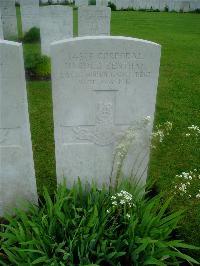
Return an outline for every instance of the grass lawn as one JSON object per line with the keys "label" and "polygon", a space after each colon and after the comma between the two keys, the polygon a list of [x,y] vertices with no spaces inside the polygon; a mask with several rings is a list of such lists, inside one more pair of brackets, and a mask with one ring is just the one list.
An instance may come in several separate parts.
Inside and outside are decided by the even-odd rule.
{"label": "grass lawn", "polygon": [[[112,35],[130,36],[153,41],[162,45],[162,54],[155,120],[156,124],[164,122],[168,120],[172,122],[174,126],[171,135],[167,138],[167,142],[160,147],[160,149],[152,153],[151,159],[149,176],[152,180],[156,180],[156,189],[167,192],[166,191],[170,190],[175,175],[184,171],[188,171],[199,167],[200,157],[200,151],[193,142],[184,146],[182,144],[186,142],[183,134],[189,126],[193,124],[200,126],[200,14],[194,14],[155,12],[141,12],[125,11],[123,12],[112,12],[112,18],[111,29]],[[51,87],[51,82],[44,82],[30,81],[27,85],[34,155],[38,189],[40,194],[43,184],[52,190],[55,188],[55,163],[54,154],[53,129]],[[173,202],[173,209],[189,207],[186,213],[186,217],[183,221],[183,228],[180,230],[181,238],[193,244],[200,245],[200,200],[199,202],[188,199],[187,201],[179,199]],[[24,45],[25,54],[39,49],[38,45]],[[77,32],[77,15],[75,11],[74,31],[76,35]]]}

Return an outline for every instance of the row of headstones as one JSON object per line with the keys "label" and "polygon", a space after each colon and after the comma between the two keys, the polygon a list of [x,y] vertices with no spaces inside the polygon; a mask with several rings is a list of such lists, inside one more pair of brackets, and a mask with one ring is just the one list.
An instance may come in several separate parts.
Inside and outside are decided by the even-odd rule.
{"label": "row of headstones", "polygon": [[115,4],[117,10],[125,9],[144,10],[150,10],[150,9],[154,10],[165,11],[166,9],[169,11],[174,11],[179,12],[181,11],[186,12],[193,11],[199,9],[200,9],[200,1],[198,0],[111,0],[112,3]]}
{"label": "row of headstones", "polygon": [[[39,10],[39,0],[20,0],[20,6],[22,21],[22,27],[24,33],[28,31],[33,27],[40,27],[40,22],[42,19],[42,25],[44,25],[44,19],[49,19],[50,17],[51,21],[47,21],[53,26],[52,20],[56,20],[58,17],[58,22],[61,16],[62,20],[60,23],[69,28],[71,28],[70,32],[73,32],[72,23],[72,13],[73,9],[69,7],[61,6],[53,6],[51,5],[47,7],[40,8],[41,12]],[[79,36],[87,35],[87,31],[86,34],[82,26],[89,23],[90,27],[93,25],[95,32],[95,27],[98,29],[98,24],[102,24],[100,17],[105,21],[105,17],[110,16],[108,9],[103,9],[103,4],[101,7],[99,4],[99,8],[94,7],[91,6],[86,9],[79,9],[79,16],[80,20],[79,25],[79,29],[80,33]],[[80,2],[83,0],[78,0],[81,1],[75,4],[80,7],[84,6],[84,2]],[[64,21],[63,17],[68,16],[68,20]],[[88,22],[89,19],[94,19],[93,23]],[[99,16],[98,23],[94,18]],[[105,33],[106,36],[108,34],[107,31],[100,34],[102,35]],[[85,5],[86,7],[86,2]]]}
{"label": "row of headstones", "polygon": [[[74,5],[78,7],[82,6],[86,6],[90,4],[90,0],[39,0],[40,2],[40,4],[67,4],[65,3],[70,4],[76,4]],[[94,3],[98,6],[107,6],[109,1],[107,0],[95,0],[96,3]],[[21,0],[15,0],[15,1],[19,5]]]}
{"label": "row of headstones", "polygon": [[[73,37],[73,9],[70,7],[63,6],[49,6],[40,8],[40,26],[41,44],[41,48],[42,54],[46,55],[50,55],[50,44],[55,41],[61,40]],[[111,8],[107,7],[96,7],[91,6],[89,7],[79,7],[78,12],[78,37],[89,36],[109,36],[110,34]]]}
{"label": "row of headstones", "polygon": [[[82,6],[86,6],[90,4],[90,0],[63,0],[41,0],[39,1],[43,4],[48,4],[49,2],[53,4],[62,4],[66,3],[66,2],[70,4],[74,3],[76,7],[77,6],[78,7]],[[107,6],[108,4],[108,0],[94,0],[96,1],[96,5],[99,6]]]}
{"label": "row of headstones", "polygon": [[[20,0],[20,6],[22,21],[22,27],[24,33],[28,31],[33,27],[40,27],[40,18],[42,18],[44,13],[46,19],[51,15],[53,20],[49,21],[54,26],[53,22],[58,16],[58,24],[64,23],[64,26],[67,22],[68,32],[67,36],[68,38],[69,32],[73,32],[72,22],[72,9],[67,9],[56,7],[52,7],[48,9],[43,9],[41,16],[39,14],[39,0]],[[90,11],[83,10],[83,14],[80,13],[80,24],[79,36],[91,34],[93,35],[91,31],[93,30],[95,35],[107,35],[110,30],[110,25],[105,31],[101,29],[102,23],[104,26],[104,21],[105,20],[101,21],[100,17],[104,18],[109,16],[110,18],[109,11],[99,10],[94,8]],[[17,37],[18,33],[17,26],[16,10],[15,5],[15,0],[0,0],[0,38],[3,39],[3,38],[8,39],[12,37]],[[77,6],[83,6],[87,3],[83,0],[77,0]],[[88,20],[92,17],[99,16],[99,21],[98,19],[91,24]],[[65,20],[61,19],[65,16],[65,10],[66,10],[66,16],[69,18]],[[90,26],[90,30],[86,28],[88,27],[84,27],[88,22]],[[99,8],[103,8],[104,2],[102,2],[102,7],[99,3]],[[95,30],[96,31],[102,31],[101,34],[96,34]],[[84,12],[86,21],[82,21],[84,18]],[[45,24],[42,22],[43,26]],[[89,31],[88,33],[85,31]]]}
{"label": "row of headstones", "polygon": [[[61,183],[66,177],[68,188],[80,177],[83,182],[94,180],[100,185],[110,182],[110,177],[116,169],[113,159],[115,158],[114,152],[121,139],[127,134],[128,139],[133,136],[135,144],[124,162],[123,171],[126,176],[134,174],[138,177],[143,177],[144,183],[147,175],[147,166],[149,159],[149,143],[152,130],[156,99],[156,95],[159,72],[160,56],[160,45],[147,41],[124,37],[96,36],[70,39],[53,43],[51,47],[53,105],[57,182]],[[15,206],[20,206],[20,199],[25,199],[37,204],[37,193],[33,158],[26,91],[22,45],[18,43],[1,40],[0,45],[0,185],[0,217]],[[148,123],[149,119],[142,119],[147,116],[152,116],[152,121]],[[130,127],[134,127],[134,132]]]}
{"label": "row of headstones", "polygon": [[[28,32],[31,28],[35,27],[40,28],[42,53],[49,56],[50,50],[50,44],[54,41],[60,40],[73,37],[73,9],[74,8],[60,5],[52,5],[43,7],[39,7],[39,0],[21,0],[20,5],[21,12],[22,28],[24,33]],[[92,6],[86,7],[80,7],[78,10],[78,36],[89,36],[110,35],[110,31],[111,9],[107,7],[99,6],[100,7]],[[13,20],[11,22],[7,20],[2,31],[1,22],[0,25],[0,32],[2,36],[0,36],[3,40],[3,30],[7,31],[5,35],[9,34],[8,33],[9,25],[14,25],[14,15],[12,18],[9,14],[9,18]],[[15,9],[14,4],[12,9]],[[9,35],[12,33],[10,31]],[[15,24],[17,23],[15,20]]]}
{"label": "row of headstones", "polygon": [[[188,11],[198,9],[200,9],[200,0],[192,1],[185,1],[163,0],[111,0],[116,5],[117,9],[124,9],[128,8],[141,9],[156,9],[163,10],[167,7],[171,12],[172,10],[179,11]],[[106,11],[90,7],[90,9],[86,9],[82,15],[80,9],[79,16],[79,36],[90,35],[107,35],[110,30],[110,23],[108,23],[110,15],[110,11]],[[0,38],[3,38],[7,39],[18,35],[17,26],[17,22],[15,4],[15,0],[0,0]],[[23,32],[27,32],[31,28],[35,26],[39,28],[40,20],[43,16],[43,12],[39,17],[39,0],[20,0],[22,20]],[[58,7],[57,8],[53,8],[46,11],[43,8],[44,12],[45,19],[48,19],[48,15],[52,16],[51,25],[53,26],[52,30],[57,31],[54,28],[53,20],[58,16],[58,24],[64,22],[59,21],[60,17],[63,17],[64,11],[58,11],[60,10],[65,10]],[[72,19],[70,13],[72,14],[72,10],[70,11],[66,11],[68,15],[68,19],[66,19],[68,25],[72,24]],[[84,0],[76,0],[81,2],[76,3],[77,6],[81,6],[88,5],[88,2]],[[66,31],[68,36],[69,36],[73,30],[72,28]],[[106,5],[108,2],[100,2],[102,3]],[[103,8],[102,6],[97,8]],[[43,21],[41,25],[44,25]],[[59,17],[59,12],[61,14]]]}

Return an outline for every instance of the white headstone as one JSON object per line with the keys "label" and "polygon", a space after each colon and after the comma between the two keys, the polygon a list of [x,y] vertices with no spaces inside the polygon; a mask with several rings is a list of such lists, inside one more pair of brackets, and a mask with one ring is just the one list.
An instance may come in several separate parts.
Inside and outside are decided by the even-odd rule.
{"label": "white headstone", "polygon": [[123,9],[121,10],[129,8],[129,0],[115,0],[114,4],[116,5],[116,9],[119,10],[120,10]]}
{"label": "white headstone", "polygon": [[62,40],[71,37],[73,37],[73,9],[70,7],[58,5],[54,6],[50,6],[42,7],[40,9],[40,27],[41,41],[41,45],[42,53],[46,55],[49,55],[50,51],[50,44],[55,41]]}
{"label": "white headstone", "polygon": [[16,37],[18,36],[17,21],[16,15],[15,0],[0,0],[0,7],[2,18],[3,30],[4,34],[4,38]]}
{"label": "white headstone", "polygon": [[168,7],[169,9],[169,4],[167,0],[160,0],[159,6],[159,10],[161,11],[165,11]]}
{"label": "white headstone", "polygon": [[32,150],[28,111],[24,67],[22,47],[22,44],[6,41],[0,41],[0,217],[6,212],[12,210],[12,208],[18,205],[22,199],[30,200],[33,203],[37,203],[37,193]]}
{"label": "white headstone", "polygon": [[190,1],[181,1],[181,3],[180,10],[184,12],[189,12],[190,10]]}
{"label": "white headstone", "polygon": [[[115,146],[126,131],[132,125],[135,129],[136,139],[134,147],[124,169],[124,174],[130,174],[135,159],[139,156],[138,165],[134,165],[134,174],[139,167],[138,176],[143,175],[143,181],[145,181],[147,173],[145,168],[149,158],[149,150],[147,143],[151,133],[153,121],[145,131],[139,130],[138,126],[146,116],[151,116],[153,120],[155,108],[160,59],[160,45],[144,40],[122,37],[115,37],[96,36],[88,37],[76,38],[53,43],[51,48],[52,64],[53,102],[56,155],[57,173],[58,183],[62,182],[63,178],[67,178],[67,183],[70,187],[79,176],[84,181],[90,181],[93,177],[100,185],[104,182],[108,182],[112,171]],[[147,155],[139,168],[140,160],[145,154]]]}
{"label": "white headstone", "polygon": [[107,8],[108,4],[108,0],[96,0],[96,6],[106,6]]}
{"label": "white headstone", "polygon": [[75,6],[77,7],[88,6],[88,0],[75,0]]}
{"label": "white headstone", "polygon": [[135,10],[139,10],[141,5],[140,4],[140,0],[134,0],[134,5],[133,5]]}
{"label": "white headstone", "polygon": [[31,28],[35,27],[39,28],[39,0],[20,0],[20,8],[22,21],[22,25],[23,33],[24,33],[28,32]]}
{"label": "white headstone", "polygon": [[80,7],[78,10],[78,36],[93,36],[106,35],[110,35],[110,27],[111,13],[111,9],[108,7],[103,7],[90,6],[86,7]]}
{"label": "white headstone", "polygon": [[0,13],[0,39],[4,39],[3,29],[2,20],[1,11]]}

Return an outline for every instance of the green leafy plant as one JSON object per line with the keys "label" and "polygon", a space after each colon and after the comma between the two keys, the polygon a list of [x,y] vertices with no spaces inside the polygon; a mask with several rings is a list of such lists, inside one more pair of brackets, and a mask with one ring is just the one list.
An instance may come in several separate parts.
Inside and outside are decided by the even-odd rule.
{"label": "green leafy plant", "polygon": [[50,58],[47,56],[43,56],[45,55],[41,56],[39,61],[37,65],[36,64],[35,72],[38,77],[50,78],[51,74],[51,65]]}
{"label": "green leafy plant", "polygon": [[79,180],[70,190],[67,190],[65,184],[60,186],[52,199],[46,189],[44,190],[43,199],[40,203],[40,207],[34,206],[30,206],[28,212],[17,210],[15,219],[7,216],[8,224],[1,224],[0,243],[0,260],[3,265],[43,265],[119,265],[178,265],[182,262],[194,263],[199,264],[194,259],[184,253],[188,249],[196,249],[195,247],[185,244],[179,240],[174,240],[174,234],[178,221],[183,216],[183,211],[178,211],[174,213],[169,213],[168,208],[170,201],[163,203],[160,195],[153,198],[148,197],[148,194],[141,193],[141,190],[131,182],[125,181],[119,184],[119,186],[108,190],[105,188],[99,189],[95,184],[83,186]]}
{"label": "green leafy plant", "polygon": [[26,43],[35,43],[40,41],[40,30],[38,28],[34,27],[32,28],[26,33],[25,34],[23,38],[23,42]]}
{"label": "green leafy plant", "polygon": [[169,11],[169,7],[167,6],[165,6],[164,11],[167,12]]}
{"label": "green leafy plant", "polygon": [[89,5],[96,5],[96,0],[89,0]]}
{"label": "green leafy plant", "polygon": [[108,7],[110,7],[112,11],[116,11],[116,5],[113,3],[109,2],[108,5]]}
{"label": "green leafy plant", "polygon": [[46,56],[42,56],[38,53],[33,53],[25,56],[25,64],[26,74],[29,79],[49,79],[51,75],[51,67],[50,58]]}

